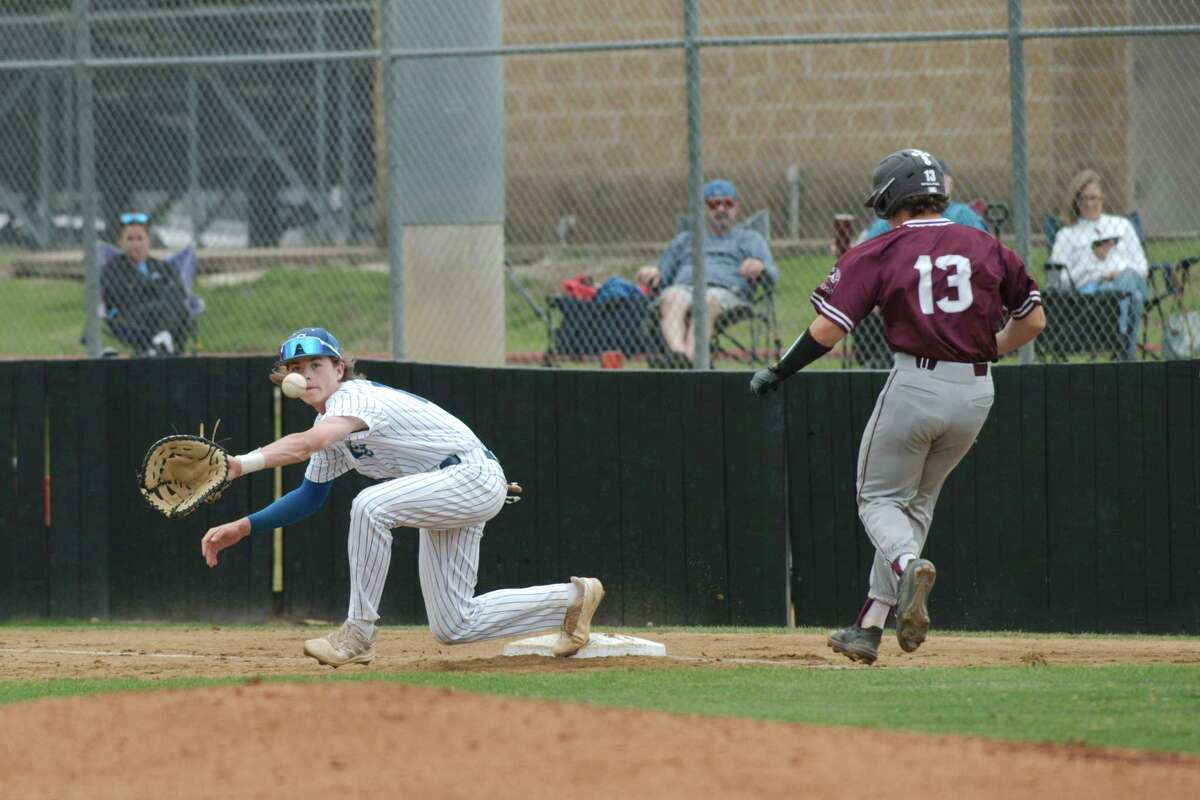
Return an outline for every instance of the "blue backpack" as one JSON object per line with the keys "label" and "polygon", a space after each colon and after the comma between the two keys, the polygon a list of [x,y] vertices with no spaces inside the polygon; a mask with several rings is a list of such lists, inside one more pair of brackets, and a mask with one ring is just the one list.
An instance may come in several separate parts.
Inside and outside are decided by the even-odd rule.
{"label": "blue backpack", "polygon": [[634,283],[622,277],[611,277],[601,285],[594,298],[594,302],[600,303],[615,299],[635,297],[644,297],[640,288]]}

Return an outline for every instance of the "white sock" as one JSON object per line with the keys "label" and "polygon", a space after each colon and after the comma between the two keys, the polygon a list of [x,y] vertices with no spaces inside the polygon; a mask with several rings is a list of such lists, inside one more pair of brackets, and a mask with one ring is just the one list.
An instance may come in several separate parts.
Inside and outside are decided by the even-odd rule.
{"label": "white sock", "polygon": [[909,554],[904,554],[897,559],[897,563],[902,574],[910,562],[916,558],[916,556]]}
{"label": "white sock", "polygon": [[892,607],[876,599],[872,599],[871,604],[867,611],[863,616],[860,627],[864,628],[875,627],[882,629],[885,627],[887,618]]}
{"label": "white sock", "polygon": [[564,584],[568,587],[568,602],[572,605],[580,601],[582,594],[580,586],[573,581]]}
{"label": "white sock", "polygon": [[374,636],[376,628],[374,623],[366,620],[356,619],[351,619],[348,621],[368,639]]}

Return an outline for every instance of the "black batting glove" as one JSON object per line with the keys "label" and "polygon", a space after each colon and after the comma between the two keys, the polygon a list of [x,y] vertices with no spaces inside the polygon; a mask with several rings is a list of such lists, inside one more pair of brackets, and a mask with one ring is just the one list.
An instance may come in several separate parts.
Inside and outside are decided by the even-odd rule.
{"label": "black batting glove", "polygon": [[772,368],[764,368],[755,372],[750,382],[750,390],[754,395],[762,397],[777,390],[782,383],[782,379]]}

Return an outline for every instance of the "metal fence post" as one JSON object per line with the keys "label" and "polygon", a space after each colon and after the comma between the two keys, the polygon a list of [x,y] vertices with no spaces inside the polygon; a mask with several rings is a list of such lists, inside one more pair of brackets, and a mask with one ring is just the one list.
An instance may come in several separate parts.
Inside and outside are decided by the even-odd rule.
{"label": "metal fence post", "polygon": [[789,188],[789,223],[788,228],[789,238],[797,241],[800,237],[800,206],[801,184],[801,167],[794,163],[789,165],[786,171],[786,178]]}
{"label": "metal fence post", "polygon": [[196,73],[197,67],[187,69],[186,87],[187,127],[187,162],[188,212],[190,216],[191,239],[198,248],[203,231],[202,214],[202,202],[199,184],[199,87]]}
{"label": "metal fence post", "polygon": [[707,293],[704,242],[706,223],[703,199],[703,163],[701,101],[699,51],[697,41],[699,12],[697,0],[684,0],[684,41],[687,107],[687,131],[689,174],[688,181],[689,213],[692,238],[693,281],[692,316],[695,346],[693,364],[696,369],[707,370],[710,365],[709,341],[707,335]]}
{"label": "metal fence post", "polygon": [[51,228],[50,215],[51,157],[52,138],[50,120],[50,73],[42,73],[38,78],[38,150],[38,184],[36,208],[36,220],[33,221],[34,231],[38,246],[44,249],[49,246]]}
{"label": "metal fence post", "polygon": [[354,195],[352,180],[351,145],[352,122],[351,121],[348,95],[349,91],[349,64],[342,63],[337,66],[338,87],[337,92],[338,125],[339,169],[341,192],[341,203],[336,240],[337,245],[346,245],[352,238],[352,214]]}
{"label": "metal fence post", "polygon": [[[319,242],[328,243],[333,222],[327,172],[328,110],[328,84],[327,73],[328,67],[325,61],[320,61],[315,66],[316,124],[314,133],[316,156],[316,191],[323,200],[318,212],[321,219],[319,230]],[[324,51],[328,48],[326,32],[326,18],[324,10],[318,9],[315,15],[315,32],[316,46],[319,51]]]}
{"label": "metal fence post", "polygon": [[[1026,116],[1025,111],[1025,81],[1023,51],[1022,0],[1008,0],[1008,39],[1013,203],[1013,211],[1017,252],[1026,264],[1030,264],[1030,215]],[[1036,362],[1035,344],[1031,341],[1019,349],[1019,363],[1027,364]]]}
{"label": "metal fence post", "polygon": [[390,57],[396,46],[399,29],[404,23],[398,0],[382,0],[383,45],[381,58],[384,84],[384,133],[388,202],[387,225],[387,246],[390,280],[390,294],[392,337],[392,359],[401,360],[405,357],[404,324],[404,273],[402,259],[403,212],[399,178],[401,134],[398,107],[399,79],[399,64]]}
{"label": "metal fence post", "polygon": [[83,262],[85,274],[85,326],[84,337],[89,358],[98,358],[101,352],[100,327],[96,312],[100,299],[99,266],[95,257],[97,205],[94,110],[93,105],[93,81],[90,67],[85,63],[90,57],[90,0],[73,0],[73,10],[75,21],[75,54],[77,143],[79,150],[79,186],[81,201]]}

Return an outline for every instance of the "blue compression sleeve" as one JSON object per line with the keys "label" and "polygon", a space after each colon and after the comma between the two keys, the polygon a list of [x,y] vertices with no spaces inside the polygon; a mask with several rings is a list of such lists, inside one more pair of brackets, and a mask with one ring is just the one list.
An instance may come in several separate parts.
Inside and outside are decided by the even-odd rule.
{"label": "blue compression sleeve", "polygon": [[315,483],[306,478],[299,487],[284,495],[270,505],[259,511],[249,515],[252,533],[287,526],[308,517],[320,508],[327,498],[333,482]]}

